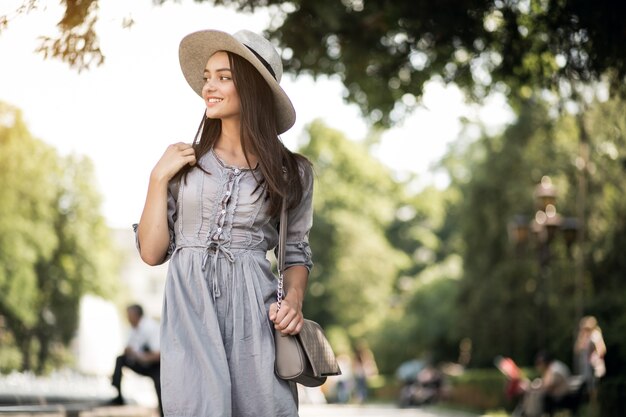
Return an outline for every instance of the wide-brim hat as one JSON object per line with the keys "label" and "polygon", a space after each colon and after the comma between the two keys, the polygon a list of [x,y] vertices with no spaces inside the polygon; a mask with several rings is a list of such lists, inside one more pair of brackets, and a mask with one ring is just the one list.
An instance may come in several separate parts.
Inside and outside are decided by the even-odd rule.
{"label": "wide-brim hat", "polygon": [[250,31],[242,30],[232,35],[221,31],[213,30],[204,30],[189,34],[182,39],[179,49],[179,58],[182,71],[187,82],[196,93],[202,97],[202,90],[204,83],[204,71],[208,60],[215,52],[226,51],[234,53],[244,58],[256,68],[269,86],[272,92],[276,109],[276,119],[278,133],[283,133],[293,126],[296,116],[294,107],[286,93],[279,85],[283,71],[281,58],[274,46],[267,39],[262,36]]}

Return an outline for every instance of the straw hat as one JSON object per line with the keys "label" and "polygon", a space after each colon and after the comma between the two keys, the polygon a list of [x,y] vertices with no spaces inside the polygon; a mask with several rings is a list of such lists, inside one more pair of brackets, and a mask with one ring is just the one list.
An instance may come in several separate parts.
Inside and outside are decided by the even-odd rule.
{"label": "straw hat", "polygon": [[281,59],[277,51],[269,41],[260,35],[246,30],[242,30],[232,35],[221,31],[213,30],[205,30],[189,34],[182,39],[179,49],[179,58],[182,71],[187,81],[191,87],[198,95],[202,96],[204,69],[209,58],[217,51],[228,51],[243,57],[255,67],[266,81],[272,91],[276,108],[278,133],[283,133],[293,126],[296,117],[295,110],[289,98],[279,84],[283,72]]}

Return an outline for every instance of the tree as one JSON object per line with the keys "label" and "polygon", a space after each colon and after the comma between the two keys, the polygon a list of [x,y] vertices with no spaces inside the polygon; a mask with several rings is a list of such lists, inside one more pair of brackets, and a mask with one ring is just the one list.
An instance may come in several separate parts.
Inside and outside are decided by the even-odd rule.
{"label": "tree", "polygon": [[391,246],[386,236],[386,230],[393,218],[396,205],[402,195],[402,189],[393,181],[390,171],[368,154],[364,145],[347,140],[341,132],[330,129],[317,120],[308,127],[309,142],[299,150],[313,162],[316,176],[314,195],[314,225],[310,238],[315,265],[311,275],[305,308],[305,315],[329,326],[334,325],[344,328],[352,339],[363,337],[380,322],[391,300],[391,294],[399,269],[407,260],[405,255]]}
{"label": "tree", "polygon": [[565,358],[570,358],[571,336],[576,314],[576,290],[573,266],[564,241],[555,239],[550,248],[552,253],[549,264],[541,266],[538,252],[541,248],[536,241],[519,242],[520,246],[516,247],[507,229],[512,220],[521,214],[530,222],[536,210],[533,194],[534,188],[543,176],[550,176],[560,192],[557,207],[562,216],[573,216],[576,212],[576,167],[577,145],[569,138],[578,135],[572,117],[551,117],[541,100],[532,99],[523,106],[518,121],[498,137],[484,137],[459,152],[466,164],[463,170],[452,168],[452,175],[462,194],[459,210],[464,214],[457,223],[462,234],[464,272],[458,301],[463,335],[472,338],[474,366],[488,366],[496,355],[509,355],[521,362],[531,364],[535,353],[541,348],[549,349]]}
{"label": "tree", "polygon": [[19,111],[5,104],[0,104],[0,180],[3,198],[0,202],[0,311],[22,354],[22,368],[43,371],[48,364],[52,351],[58,346],[66,346],[73,337],[77,326],[80,299],[86,292],[110,296],[116,265],[108,229],[100,212],[100,198],[95,191],[92,165],[88,160],[74,156],[61,157],[50,147],[32,137],[25,126]]}
{"label": "tree", "polygon": [[[288,2],[281,0],[195,0],[252,11],[259,7],[269,7],[277,15],[267,33],[281,44],[287,69],[295,73],[325,74],[339,77],[347,89],[347,99],[358,104],[371,120],[385,124],[395,121],[412,108],[422,93],[423,84],[434,76],[463,87],[475,98],[481,98],[494,89],[514,97],[529,98],[536,86],[552,89],[565,96],[572,94],[572,83],[592,83],[607,75],[615,88],[622,86],[626,70],[626,62],[622,49],[626,39],[623,23],[626,19],[626,4],[619,0],[592,2],[581,0],[473,0],[432,2],[424,0],[392,2],[381,0],[321,0],[299,0]],[[66,12],[58,25],[60,34],[57,39],[45,38],[40,49],[45,55],[61,59],[80,70],[104,61],[93,25],[97,19],[98,0],[78,1],[63,0]],[[30,0],[27,5],[36,5],[36,0]]]}
{"label": "tree", "polygon": [[626,350],[620,336],[626,329],[626,308],[622,300],[626,295],[623,281],[626,264],[623,254],[626,247],[626,203],[623,197],[626,186],[626,155],[624,151],[626,144],[626,120],[624,116],[626,104],[623,100],[614,99],[603,103],[596,103],[585,116],[590,136],[590,178],[588,202],[589,221],[587,234],[589,242],[587,262],[590,277],[585,282],[585,313],[596,315],[604,333],[607,345],[607,377],[602,382],[600,395],[601,415],[624,415],[623,393],[626,388],[626,382],[623,376],[626,371]]}
{"label": "tree", "polygon": [[405,186],[404,197],[399,200],[393,220],[387,228],[387,237],[391,245],[407,255],[410,259],[399,272],[394,286],[392,302],[381,324],[371,332],[370,337],[381,372],[391,375],[402,362],[417,358],[428,358],[436,363],[442,361],[454,361],[458,359],[459,331],[456,300],[462,271],[462,263],[459,255],[458,238],[459,234],[452,225],[455,217],[454,209],[458,204],[458,193],[455,189],[439,190],[434,187],[429,187],[417,193],[409,192],[411,180]]}
{"label": "tree", "polygon": [[[407,184],[396,182],[388,169],[370,155],[365,143],[355,143],[317,120],[307,128],[309,141],[299,150],[313,162],[316,175],[314,202],[314,224],[310,238],[315,264],[310,279],[304,315],[324,323],[340,350],[350,349],[347,344],[364,338],[370,343],[383,372],[392,372],[401,361],[432,352],[435,359],[456,360],[458,341],[455,322],[455,304],[461,261],[452,244],[445,242],[450,230],[445,208],[456,203],[455,194],[429,188],[416,195],[408,194]],[[343,329],[342,335],[337,335],[337,328]]]}
{"label": "tree", "polygon": [[[54,203],[56,187],[50,174],[58,171],[53,150],[31,139],[18,111],[0,103],[0,114],[2,118],[0,129],[0,164],[3,168],[0,172],[0,187],[3,191],[3,197],[0,202],[0,299],[0,314],[4,316],[22,352],[28,352],[32,331],[38,320],[38,312],[36,308],[38,294],[36,264],[39,260],[51,257],[58,238],[50,226],[54,221]],[[30,355],[23,354],[23,368],[31,368]]]}
{"label": "tree", "polygon": [[[564,361],[571,364],[574,331],[577,325],[577,292],[582,290],[584,314],[596,315],[601,325],[608,345],[607,366],[608,372],[600,387],[601,415],[622,415],[626,353],[620,338],[626,328],[624,302],[623,274],[626,267],[623,254],[626,243],[625,205],[622,196],[626,188],[625,171],[626,120],[623,116],[626,106],[622,100],[616,98],[605,102],[594,102],[583,116],[551,113],[541,100],[528,101],[521,109],[519,120],[499,137],[485,136],[469,145],[457,144],[458,149],[450,154],[445,162],[462,196],[457,210],[463,214],[456,219],[462,235],[463,272],[457,302],[461,327],[460,334],[473,340],[473,366],[490,366],[495,355],[510,355],[523,365],[532,365],[534,353],[540,348],[548,348]],[[508,239],[507,224],[518,214],[532,214],[536,209],[533,205],[533,188],[543,175],[550,175],[558,190],[557,208],[563,216],[578,215],[577,207],[584,207],[583,239],[569,248],[562,239],[555,239],[551,245],[551,262],[542,271],[533,240],[519,247]],[[579,154],[579,145],[570,138],[580,136],[581,126],[585,126],[590,157],[586,162]],[[578,182],[581,169],[587,171],[588,193],[581,195]],[[580,283],[575,270],[585,265]],[[582,265],[573,262],[581,253],[585,261]]]}
{"label": "tree", "polygon": [[[593,103],[583,118],[587,130],[590,159],[584,168],[577,143],[570,138],[579,136],[580,117],[549,112],[546,102],[536,99],[528,102],[522,109],[518,121],[498,137],[485,136],[465,147],[461,142],[444,163],[450,170],[454,185],[461,193],[457,225],[462,234],[463,276],[460,282],[458,305],[462,336],[471,338],[474,346],[473,365],[489,366],[495,355],[510,355],[524,364],[532,364],[534,352],[547,347],[568,363],[572,354],[573,334],[576,327],[578,291],[583,290],[583,314],[593,314],[599,318],[613,352],[609,355],[615,375],[622,373],[626,362],[624,351],[614,337],[624,331],[623,311],[621,278],[624,270],[623,253],[626,231],[622,217],[626,209],[620,197],[626,185],[624,178],[625,158],[622,151],[625,143],[624,102],[618,99]],[[560,235],[550,244],[551,260],[545,269],[540,267],[536,241],[531,240],[519,247],[511,241],[507,226],[518,214],[526,214],[529,222],[535,211],[533,189],[544,175],[550,176],[558,191],[557,210],[564,217],[579,215],[577,208],[583,203],[585,221],[584,241],[568,246]],[[578,182],[581,167],[587,171],[589,182],[586,202],[582,202]],[[581,253],[585,260],[581,283],[577,281],[575,258]]]}

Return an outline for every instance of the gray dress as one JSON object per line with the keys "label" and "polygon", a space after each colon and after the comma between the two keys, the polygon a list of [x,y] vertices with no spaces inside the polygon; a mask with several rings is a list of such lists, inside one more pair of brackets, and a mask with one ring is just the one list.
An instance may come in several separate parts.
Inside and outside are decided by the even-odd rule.
{"label": "gray dress", "polygon": [[[189,172],[186,181],[169,188],[168,212],[171,241],[168,255],[170,262],[166,284],[161,327],[161,376],[164,413],[169,417],[297,417],[297,399],[290,384],[276,377],[274,370],[273,326],[268,319],[269,306],[274,302],[277,282],[266,255],[278,242],[277,219],[268,217],[268,203],[256,181],[262,177],[259,169],[247,170],[225,165],[211,150],[198,161],[209,174],[195,168]],[[286,266],[303,265],[310,269],[312,265],[308,237],[312,221],[312,174],[310,168],[302,166],[301,173],[305,186],[303,198],[298,207],[290,210],[286,250]]]}

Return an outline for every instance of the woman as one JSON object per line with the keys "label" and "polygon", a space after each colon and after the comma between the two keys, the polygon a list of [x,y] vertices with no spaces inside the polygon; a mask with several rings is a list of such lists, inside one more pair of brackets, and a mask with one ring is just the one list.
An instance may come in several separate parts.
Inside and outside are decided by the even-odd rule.
{"label": "woman", "polygon": [[[302,307],[309,271],[312,266],[308,235],[312,222],[312,169],[305,158],[286,149],[277,136],[293,126],[296,111],[279,84],[282,73],[281,58],[268,40],[249,31],[240,31],[233,35],[213,30],[191,33],[182,40],[179,52],[181,68],[188,83],[204,100],[206,108],[194,145],[179,143],[169,146],[151,173],[145,206],[136,232],[141,258],[153,266],[170,259],[161,324],[161,377],[164,414],[171,417],[297,416],[297,399],[293,385],[275,377],[273,327],[285,334],[298,334],[303,324]],[[276,307],[276,280],[265,254],[278,242],[278,219],[284,198],[287,202],[289,217],[286,249],[285,298],[279,311]]]}
{"label": "woman", "polygon": [[606,347],[601,330],[595,317],[593,316],[585,316],[580,320],[578,333],[574,347],[574,351],[576,360],[575,364],[575,368],[578,374],[582,376],[587,389],[590,394],[594,396],[599,379],[605,375],[606,371],[604,359],[606,352]]}

